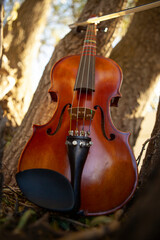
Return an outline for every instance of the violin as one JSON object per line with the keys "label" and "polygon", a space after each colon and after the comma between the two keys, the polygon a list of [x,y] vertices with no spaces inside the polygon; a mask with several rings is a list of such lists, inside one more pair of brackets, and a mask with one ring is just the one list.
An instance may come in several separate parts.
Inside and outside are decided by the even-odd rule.
{"label": "violin", "polygon": [[51,85],[49,92],[53,101],[57,102],[57,107],[53,116],[48,123],[41,125],[34,125],[32,135],[25,147],[19,159],[16,179],[19,186],[24,195],[32,202],[40,206],[57,212],[72,213],[82,213],[87,216],[94,215],[108,214],[122,207],[132,196],[136,188],[138,179],[137,166],[135,159],[128,140],[130,134],[122,132],[116,129],[112,122],[110,114],[110,107],[117,106],[118,100],[121,96],[120,92],[120,88],[122,80],[122,71],[118,64],[111,59],[96,55],[96,24],[88,24],[81,56],[79,55],[67,56],[61,59],[52,67],[51,74]]}

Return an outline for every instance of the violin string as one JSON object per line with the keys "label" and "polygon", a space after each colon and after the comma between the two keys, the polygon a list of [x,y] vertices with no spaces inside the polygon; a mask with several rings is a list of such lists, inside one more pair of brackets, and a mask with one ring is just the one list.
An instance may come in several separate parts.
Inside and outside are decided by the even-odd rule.
{"label": "violin string", "polygon": [[[95,74],[94,67],[95,69],[94,63],[95,63],[96,47],[96,24],[94,24],[96,23],[92,24],[91,32],[91,36],[90,41],[91,39],[90,45],[90,49],[89,54],[90,58],[89,60],[88,77],[88,81],[87,83],[88,89],[86,89],[86,100],[87,101],[88,92],[89,86],[89,79],[91,76],[91,87],[92,91],[91,96],[91,107],[90,120],[88,132],[90,133],[91,129],[92,115],[93,111],[92,113],[93,105],[93,93],[94,95],[93,90],[94,86],[93,83],[94,85],[93,79],[96,77],[92,75]],[[85,116],[86,114],[86,109],[87,111],[86,106],[86,102],[85,103]]]}
{"label": "violin string", "polygon": [[[93,86],[93,82],[95,85],[95,66],[96,54],[96,35],[97,25],[95,22],[94,27],[94,38],[95,42],[94,55],[94,60],[93,58],[94,61],[92,63],[93,67],[92,65],[92,73],[93,75],[94,74],[94,82],[92,80],[92,89],[96,86]],[[91,115],[89,127],[89,134],[91,132],[91,128],[92,116],[92,112],[91,110]],[[93,110],[93,101],[94,97],[93,99],[94,91],[92,91],[91,100],[92,105],[91,103],[92,108]],[[94,73],[93,72],[93,68],[94,69]]]}
{"label": "violin string", "polygon": [[[86,90],[85,103],[83,122],[83,129],[84,131],[84,127],[86,115],[87,109],[86,104],[87,106],[87,99],[89,88],[89,83],[90,77],[92,78],[91,74],[90,76],[90,71],[92,71],[92,61],[91,61],[93,57],[92,55],[94,54],[91,54],[95,51],[93,50],[94,44],[93,45],[94,38],[94,27],[95,27],[93,23],[90,28],[90,34],[88,43],[89,47],[88,46],[89,50],[87,52],[88,57],[89,55],[88,60],[88,65],[87,80],[87,86]],[[89,130],[87,131],[90,131],[90,123],[89,126]],[[93,78],[91,82],[93,85]],[[92,89],[91,91],[93,92]],[[92,111],[91,114],[92,115]],[[90,117],[92,118],[92,116]]]}
{"label": "violin string", "polygon": [[[92,37],[95,35],[94,29],[95,31],[95,24],[90,24],[92,25],[88,26],[86,34],[82,51],[82,55],[81,57],[78,71],[75,86],[75,90],[78,84],[78,80],[80,73],[81,70],[83,71],[81,77],[81,84],[79,92],[78,105],[77,109],[76,126],[76,130],[78,130],[78,120],[80,104],[81,95],[82,91],[83,81],[85,80],[84,77],[85,69],[86,65],[87,55],[89,56],[88,61],[88,69],[87,80],[86,97],[85,104],[83,121],[83,125],[82,130],[84,130],[85,121],[86,111],[86,105],[88,93],[89,85],[90,70],[89,72],[90,67],[91,63],[93,65],[91,60],[92,56],[92,46],[94,47],[93,41],[96,40]],[[73,104],[75,97],[75,92],[74,90],[72,101],[72,103],[70,115],[70,129],[71,131],[72,118],[73,108]],[[93,92],[92,90],[91,102],[92,100],[92,106],[93,104]],[[92,45],[91,42],[87,41],[88,35],[90,37],[88,38],[92,41]],[[89,51],[87,46],[87,50],[85,45],[90,45],[89,46]],[[93,81],[91,81],[92,86],[93,88]],[[91,38],[89,35],[89,30],[90,32]],[[92,117],[92,111],[91,113],[91,119]],[[82,70],[81,67],[81,66],[84,68]],[[83,67],[82,64],[82,63],[83,61]],[[94,49],[93,52],[95,51]],[[86,51],[85,53],[85,49]]]}
{"label": "violin string", "polygon": [[87,84],[85,96],[85,104],[84,109],[83,124],[83,128],[82,130],[84,131],[85,120],[86,116],[86,105],[88,92],[89,82],[90,67],[91,62],[90,64],[91,52],[91,45],[90,47],[91,42],[89,40],[91,40],[92,28],[91,30],[92,24],[90,27],[89,35],[90,33],[89,39],[88,41],[87,39],[87,46],[88,44],[87,48],[86,55],[88,54],[88,65],[87,80]]}
{"label": "violin string", "polygon": [[[72,127],[72,121],[73,107],[74,100],[77,92],[76,90],[78,83],[78,81],[79,77],[82,64],[83,60],[83,54],[85,47],[83,43],[83,45],[82,52],[79,65],[77,74],[76,78],[76,82],[74,87],[75,89],[73,92],[72,102],[70,116],[70,131]],[[77,111],[78,113],[78,108]]]}
{"label": "violin string", "polygon": [[76,127],[76,130],[78,130],[78,116],[80,105],[80,101],[81,97],[82,89],[84,78],[85,69],[87,56],[85,53],[85,46],[87,38],[88,38],[89,27],[88,25],[85,38],[82,52],[83,63],[82,76],[81,81],[81,85],[80,87],[78,100],[77,111]]}

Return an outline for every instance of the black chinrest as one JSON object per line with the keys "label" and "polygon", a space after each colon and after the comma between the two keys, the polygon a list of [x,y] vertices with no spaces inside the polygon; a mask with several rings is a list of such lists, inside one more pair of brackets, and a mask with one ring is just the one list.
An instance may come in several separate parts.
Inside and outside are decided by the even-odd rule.
{"label": "black chinrest", "polygon": [[25,170],[17,173],[16,178],[18,185],[23,193],[27,198],[29,200],[39,206],[50,210],[59,211],[70,211],[73,209],[75,201],[73,189],[71,184],[66,177],[59,173],[55,171],[47,169],[28,169],[30,170]]}

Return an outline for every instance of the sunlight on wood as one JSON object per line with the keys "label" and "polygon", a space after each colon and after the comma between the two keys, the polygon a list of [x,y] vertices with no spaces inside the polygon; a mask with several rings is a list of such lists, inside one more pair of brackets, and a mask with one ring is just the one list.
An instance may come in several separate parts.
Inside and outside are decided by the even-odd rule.
{"label": "sunlight on wood", "polygon": [[[146,108],[143,122],[142,123],[140,132],[135,145],[133,149],[136,158],[137,158],[142,148],[143,143],[148,139],[150,138],[155,122],[156,117],[156,113],[158,104],[158,102],[160,95],[160,74],[157,78],[158,82],[155,87],[153,91],[152,90],[152,94],[150,97],[146,106]],[[146,146],[142,156],[141,161],[139,166],[139,170],[140,170],[142,163],[143,159],[144,159],[147,147],[148,146]]]}

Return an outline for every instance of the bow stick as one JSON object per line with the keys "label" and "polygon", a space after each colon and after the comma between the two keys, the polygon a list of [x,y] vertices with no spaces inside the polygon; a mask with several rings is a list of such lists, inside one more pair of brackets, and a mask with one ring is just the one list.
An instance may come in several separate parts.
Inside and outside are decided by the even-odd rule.
{"label": "bow stick", "polygon": [[99,22],[108,20],[122,16],[128,15],[129,14],[143,11],[158,7],[160,6],[160,1],[156,1],[156,2],[151,3],[136,7],[130,8],[125,10],[119,11],[119,12],[106,15],[100,17],[96,17],[90,18],[88,20],[81,22],[74,23],[68,26],[71,28],[74,28],[78,26],[82,26],[87,25],[93,23],[101,23]]}

